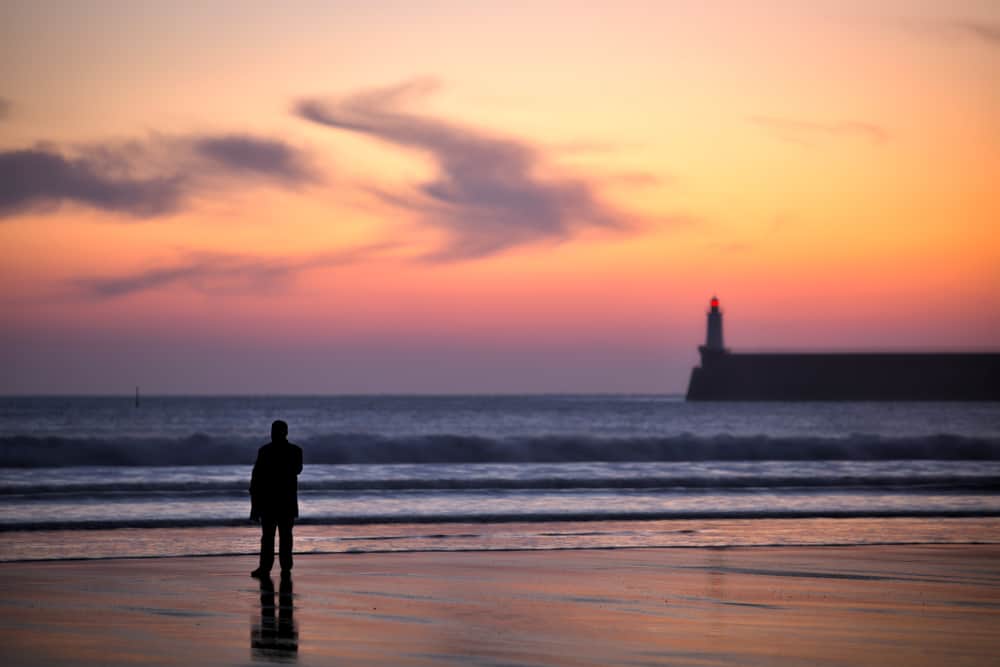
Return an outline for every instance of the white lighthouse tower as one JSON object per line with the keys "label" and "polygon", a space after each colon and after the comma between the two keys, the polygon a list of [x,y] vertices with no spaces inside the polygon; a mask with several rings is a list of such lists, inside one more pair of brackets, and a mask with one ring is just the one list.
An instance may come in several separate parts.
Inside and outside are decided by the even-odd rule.
{"label": "white lighthouse tower", "polygon": [[707,313],[707,330],[705,344],[698,347],[702,364],[693,369],[687,393],[687,400],[713,400],[725,395],[725,385],[728,374],[727,369],[731,356],[724,347],[723,337],[722,314],[718,297],[714,295],[710,301],[710,307]]}
{"label": "white lighthouse tower", "polygon": [[710,302],[710,309],[707,314],[707,330],[706,343],[704,347],[705,351],[720,352],[724,351],[723,337],[722,316],[719,305],[719,301],[717,297],[713,296]]}

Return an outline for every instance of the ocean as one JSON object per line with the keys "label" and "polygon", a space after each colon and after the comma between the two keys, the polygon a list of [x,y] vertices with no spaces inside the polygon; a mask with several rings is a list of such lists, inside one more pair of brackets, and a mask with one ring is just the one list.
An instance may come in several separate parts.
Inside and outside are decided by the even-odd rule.
{"label": "ocean", "polygon": [[611,548],[806,544],[975,543],[1000,541],[1000,405],[991,403],[689,403],[674,395],[502,395],[498,396],[147,396],[136,407],[133,397],[0,397],[0,560],[133,557],[254,553],[259,535],[249,518],[248,481],[257,448],[267,441],[272,419],[289,422],[291,440],[305,449],[295,550],[300,553],[429,550]]}

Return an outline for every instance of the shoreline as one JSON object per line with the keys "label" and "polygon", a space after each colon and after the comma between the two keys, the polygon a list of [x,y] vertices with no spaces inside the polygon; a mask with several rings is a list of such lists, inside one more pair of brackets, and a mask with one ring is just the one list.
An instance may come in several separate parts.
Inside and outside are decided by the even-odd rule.
{"label": "shoreline", "polygon": [[[777,548],[858,546],[987,545],[1000,543],[1000,517],[934,519],[922,518],[658,520],[637,521],[505,523],[495,524],[475,523],[340,525],[297,525],[295,531],[295,554],[487,552],[610,550],[632,550],[642,548]],[[245,523],[234,527],[159,528],[119,528],[95,530],[7,531],[0,542],[0,563],[200,556],[231,556],[255,554],[259,547],[259,527]]]}
{"label": "shoreline", "polygon": [[[885,510],[762,511],[754,512],[712,511],[694,512],[628,512],[584,513],[531,513],[490,515],[470,514],[434,515],[408,515],[404,516],[382,515],[344,517],[307,517],[297,521],[296,526],[342,527],[347,526],[384,526],[400,524],[427,525],[467,524],[484,525],[552,523],[578,523],[680,521],[747,520],[876,519],[951,519],[1000,518],[1000,509],[889,509]],[[134,529],[151,530],[177,528],[238,528],[248,525],[245,518],[220,518],[215,520],[195,519],[141,519],[122,522],[98,521],[49,521],[30,523],[0,523],[0,534],[13,532],[70,531]]]}
{"label": "shoreline", "polygon": [[247,664],[252,661],[374,665],[505,664],[538,665],[674,664],[723,665],[772,664],[882,665],[976,665],[991,662],[1000,649],[1000,545],[826,546],[593,549],[550,551],[473,551],[297,555],[291,585],[262,585],[248,576],[254,557],[185,557],[0,563],[5,582],[5,621],[0,626],[0,657],[5,665]]}
{"label": "shoreline", "polygon": [[[894,547],[1000,547],[1000,538],[990,541],[975,541],[953,542],[895,541],[869,542],[862,544],[832,543],[788,544],[720,545],[629,546],[536,547],[532,548],[503,547],[489,548],[390,549],[357,551],[314,551],[306,553],[296,552],[294,558],[321,556],[343,556],[427,554],[555,553],[564,552],[606,552],[651,550],[660,551],[683,550],[697,551],[750,550],[773,549],[785,550],[804,549],[840,549]],[[22,559],[18,560],[0,560],[0,567],[7,565],[45,563],[82,563],[135,560],[140,561],[197,558],[233,558],[256,557],[257,551],[238,551],[240,552],[155,555],[137,555]]]}

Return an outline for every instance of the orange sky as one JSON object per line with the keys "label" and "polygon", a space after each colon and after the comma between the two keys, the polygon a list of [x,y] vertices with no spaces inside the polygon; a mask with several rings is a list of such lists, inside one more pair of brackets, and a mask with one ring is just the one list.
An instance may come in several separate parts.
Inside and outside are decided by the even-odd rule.
{"label": "orange sky", "polygon": [[495,9],[464,2],[254,3],[6,2],[0,12],[0,300],[9,315],[0,321],[1,393],[121,393],[140,383],[150,393],[605,391],[682,392],[702,338],[707,298],[717,291],[726,312],[726,344],[735,349],[995,349],[1000,347],[1000,237],[995,230],[1000,218],[1000,7],[994,2],[906,2],[627,2],[601,7],[575,2],[539,2]]}

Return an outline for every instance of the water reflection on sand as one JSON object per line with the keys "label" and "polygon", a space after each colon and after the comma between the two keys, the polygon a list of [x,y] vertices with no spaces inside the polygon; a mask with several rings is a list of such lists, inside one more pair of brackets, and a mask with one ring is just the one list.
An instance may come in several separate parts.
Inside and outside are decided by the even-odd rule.
{"label": "water reflection on sand", "polygon": [[260,616],[251,625],[250,640],[251,652],[253,659],[274,662],[296,662],[298,655],[298,639],[299,635],[297,623],[294,617],[294,603],[292,577],[281,577],[279,586],[276,606],[275,601],[275,588],[273,580],[268,576],[260,579]]}

